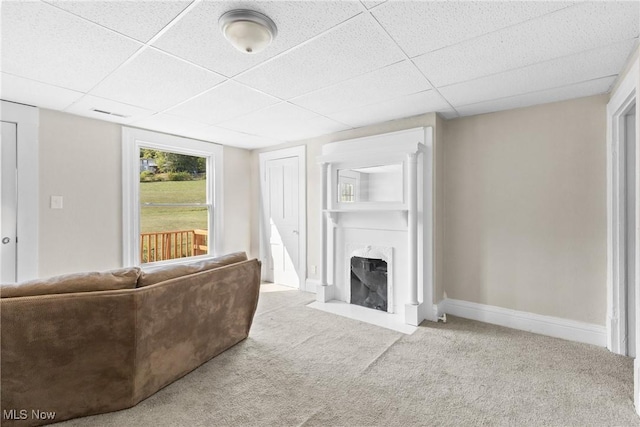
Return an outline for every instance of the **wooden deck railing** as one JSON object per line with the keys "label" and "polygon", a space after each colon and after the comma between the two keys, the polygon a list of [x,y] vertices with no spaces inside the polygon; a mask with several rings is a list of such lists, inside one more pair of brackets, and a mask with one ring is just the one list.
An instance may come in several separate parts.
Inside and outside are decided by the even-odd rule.
{"label": "wooden deck railing", "polygon": [[146,233],[141,233],[140,238],[140,249],[141,263],[153,262],[173,259],[207,254],[208,248],[207,240],[209,235],[207,230],[196,229],[194,230],[187,230],[169,231]]}

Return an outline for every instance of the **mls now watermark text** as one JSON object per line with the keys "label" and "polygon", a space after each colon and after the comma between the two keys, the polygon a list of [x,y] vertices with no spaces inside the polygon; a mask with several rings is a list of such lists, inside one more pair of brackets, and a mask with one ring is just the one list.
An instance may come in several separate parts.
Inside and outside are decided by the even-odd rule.
{"label": "mls now watermark text", "polygon": [[51,420],[55,419],[56,413],[54,412],[43,411],[38,409],[33,409],[29,410],[25,409],[11,409],[9,410],[3,410],[2,415],[3,419],[8,420],[24,420],[28,419],[45,420]]}

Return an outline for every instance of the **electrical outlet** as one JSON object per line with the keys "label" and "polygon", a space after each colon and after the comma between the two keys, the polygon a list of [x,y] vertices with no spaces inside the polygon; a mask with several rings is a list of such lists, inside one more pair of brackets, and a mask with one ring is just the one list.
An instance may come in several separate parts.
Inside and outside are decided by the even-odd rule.
{"label": "electrical outlet", "polygon": [[53,209],[63,209],[63,196],[51,196],[50,203],[50,208]]}
{"label": "electrical outlet", "polygon": [[311,265],[311,274],[315,274],[313,275],[317,274],[317,266],[313,265]]}

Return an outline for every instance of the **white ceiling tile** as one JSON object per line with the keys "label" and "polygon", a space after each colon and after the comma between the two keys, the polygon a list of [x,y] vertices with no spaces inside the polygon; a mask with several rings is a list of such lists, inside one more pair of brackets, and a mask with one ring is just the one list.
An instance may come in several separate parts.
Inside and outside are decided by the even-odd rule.
{"label": "white ceiling tile", "polygon": [[208,126],[207,124],[186,119],[168,114],[159,113],[149,117],[134,121],[130,125],[137,127],[180,136],[186,136],[186,133],[202,129]]}
{"label": "white ceiling tile", "polygon": [[366,15],[362,15],[306,44],[247,72],[236,79],[250,86],[284,99],[289,99],[377,69],[405,59],[404,55],[376,23]]}
{"label": "white ceiling tile", "polygon": [[[157,47],[227,76],[232,76],[307,40],[360,13],[363,9],[359,2],[347,1],[336,2],[316,1],[236,1],[230,2],[213,1],[200,3],[153,44]],[[227,11],[242,8],[254,10],[265,14],[273,20],[278,28],[278,34],[271,46],[259,53],[250,55],[242,53],[232,47],[222,34],[218,25],[218,18]]]}
{"label": "white ceiling tile", "polygon": [[329,117],[340,122],[356,127],[364,126],[407,117],[429,112],[449,111],[451,108],[442,97],[434,90],[426,91],[363,107],[351,109],[330,114]]}
{"label": "white ceiling tile", "polygon": [[219,124],[220,127],[273,139],[291,141],[335,132],[349,127],[291,104],[284,102]]}
{"label": "white ceiling tile", "polygon": [[334,112],[366,105],[430,89],[431,87],[423,76],[410,61],[406,60],[342,82],[332,86],[318,90],[291,100],[291,102],[324,115]]}
{"label": "white ceiling tile", "polygon": [[535,105],[600,94],[608,92],[608,91],[615,81],[616,77],[612,76],[562,87],[505,98],[458,107],[455,108],[461,116],[467,116],[525,107]]}
{"label": "white ceiling tile", "polygon": [[186,132],[185,136],[206,141],[213,142],[225,145],[248,149],[254,149],[281,144],[286,141],[272,139],[235,131],[213,126]]}
{"label": "white ceiling tile", "polygon": [[[191,1],[110,0],[37,2],[0,0],[2,69],[0,98],[37,106],[245,148],[257,148],[434,111],[446,118],[468,115],[607,92],[638,37],[640,2],[580,2],[573,6],[555,2],[428,2],[363,0],[359,1],[203,1],[198,3],[161,37],[154,48],[138,51],[143,45],[131,39],[149,40]],[[273,17],[280,33],[270,48],[256,55],[244,55],[229,45],[220,32],[217,21],[222,12],[239,7],[252,8]],[[412,65],[390,35],[411,55],[437,49],[413,59],[422,73]],[[91,112],[92,108],[126,114],[127,119]],[[231,81],[202,67],[236,77]],[[159,47],[188,61],[160,52]],[[429,80],[440,90],[429,90]],[[458,108],[453,109],[440,92]]]}
{"label": "white ceiling tile", "polygon": [[540,16],[565,8],[573,3],[552,1],[523,2],[519,1],[510,2],[506,1],[462,1],[458,2],[446,1],[390,1],[371,12],[399,44],[408,55],[412,57],[441,48]]}
{"label": "white ceiling tile", "polygon": [[79,18],[45,3],[37,2],[2,2],[1,26],[2,67],[5,72],[38,81],[80,91],[86,92],[115,69],[138,49],[142,45],[127,38],[87,22]]}
{"label": "white ceiling tile", "polygon": [[509,70],[607,45],[638,36],[638,19],[640,2],[587,2],[539,18],[462,43],[417,57],[413,60],[435,86],[439,87]]}
{"label": "white ceiling tile", "polygon": [[371,9],[377,6],[386,2],[388,0],[362,0],[360,1],[364,4],[367,9]]}
{"label": "white ceiling tile", "polygon": [[277,98],[261,93],[245,86],[232,81],[228,81],[217,86],[203,94],[184,103],[168,111],[168,113],[196,120],[213,125],[217,123],[237,117],[279,102]]}
{"label": "white ceiling tile", "polygon": [[6,100],[36,106],[38,107],[59,110],[63,109],[83,96],[83,93],[46,84],[8,74],[2,72],[0,84],[0,98]]}
{"label": "white ceiling tile", "polygon": [[149,48],[114,73],[94,89],[90,94],[149,109],[163,110],[200,93],[218,84],[224,80],[222,76],[190,64],[159,51]]}
{"label": "white ceiling tile", "polygon": [[[154,111],[145,109],[90,95],[87,95],[68,107],[64,111],[70,113],[87,117],[119,123],[127,124],[152,115]],[[105,112],[115,113],[113,114],[107,114],[94,111],[99,110]],[[121,114],[126,117],[120,117]]]}
{"label": "white ceiling tile", "polygon": [[336,121],[323,116],[318,116],[307,121],[296,124],[295,129],[292,130],[288,140],[292,141],[310,138],[342,131],[353,128],[350,126]]}
{"label": "white ceiling tile", "polygon": [[454,107],[464,105],[521,94],[564,86],[584,81],[615,75],[622,69],[629,54],[635,45],[634,39],[623,42],[537,64],[440,88],[440,92]]}
{"label": "white ceiling tile", "polygon": [[105,1],[93,1],[45,0],[55,6],[103,26],[141,41],[146,42],[156,34],[192,2],[192,0],[148,1],[135,0]]}

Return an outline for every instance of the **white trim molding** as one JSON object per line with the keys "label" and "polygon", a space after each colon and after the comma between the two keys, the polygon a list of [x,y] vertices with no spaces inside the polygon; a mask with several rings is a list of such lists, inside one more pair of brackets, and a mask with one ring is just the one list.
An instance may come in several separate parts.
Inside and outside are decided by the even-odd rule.
{"label": "white trim molding", "polygon": [[[607,104],[607,319],[607,348],[614,353],[625,355],[627,354],[627,273],[627,238],[628,232],[626,225],[626,159],[624,116],[636,103],[639,67],[636,61]],[[637,171],[635,179],[636,185],[636,225],[638,222],[639,205],[638,188],[639,181]],[[636,259],[631,261],[636,263],[635,271],[639,271],[637,257],[640,252],[638,246],[639,238],[637,229],[635,239],[636,251]],[[636,274],[635,290],[638,296],[638,275]],[[637,157],[640,151],[636,149],[636,166],[638,162]]]}
{"label": "white trim molding", "polygon": [[440,300],[437,304],[433,304],[432,308],[433,318],[439,320],[446,320],[445,305],[445,300]]}
{"label": "white trim molding", "polygon": [[39,109],[35,107],[0,100],[0,120],[17,124],[17,229],[17,252],[16,273],[18,282],[38,278],[39,260],[39,168]]}
{"label": "white trim molding", "polygon": [[440,303],[444,313],[464,318],[516,329],[543,335],[605,347],[606,343],[606,330],[605,326],[538,314],[465,301],[447,298]]}
{"label": "white trim molding", "polygon": [[313,279],[307,278],[305,282],[305,290],[306,288],[308,292],[314,292],[316,291],[316,287],[320,285],[321,284],[320,280]]}
{"label": "white trim molding", "polygon": [[[217,144],[145,130],[134,128],[122,127],[122,164],[123,172],[122,190],[123,203],[122,207],[123,223],[123,266],[130,266],[140,265],[139,246],[140,225],[139,220],[140,209],[139,194],[139,154],[141,148],[148,148],[195,156],[207,158],[207,204],[212,208],[213,216],[208,225],[210,231],[209,248],[208,255],[197,257],[183,258],[178,260],[162,261],[163,264],[188,262],[198,258],[207,258],[221,254],[223,240],[223,147]],[[152,267],[155,263],[148,263],[144,266]]]}
{"label": "white trim molding", "polygon": [[[388,263],[389,277],[396,276],[388,282],[389,307],[403,318],[406,324],[416,326],[424,319],[437,321],[433,307],[433,190],[433,127],[426,126],[331,143],[322,146],[322,154],[315,159],[322,168],[321,218],[322,222],[320,277],[321,284],[317,289],[317,301],[327,303],[331,297],[349,304],[350,298],[350,262],[353,248],[347,245],[359,243],[357,247],[393,247],[393,263]],[[345,170],[357,171],[361,169],[380,166],[400,167],[402,172],[402,185],[394,189],[396,197],[388,201],[367,201],[358,197],[358,192],[354,192],[355,200],[343,203],[336,193]]]}

